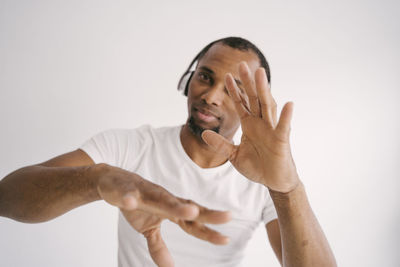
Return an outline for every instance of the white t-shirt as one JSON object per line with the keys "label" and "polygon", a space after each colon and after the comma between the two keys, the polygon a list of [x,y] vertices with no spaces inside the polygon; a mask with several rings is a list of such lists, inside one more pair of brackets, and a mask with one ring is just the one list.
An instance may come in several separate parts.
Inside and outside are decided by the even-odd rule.
{"label": "white t-shirt", "polygon": [[[228,210],[232,212],[233,218],[230,222],[220,225],[207,225],[231,238],[228,245],[220,246],[196,238],[186,233],[175,224],[167,220],[163,221],[161,228],[161,234],[175,262],[175,267],[200,267],[209,266],[228,267],[239,266],[244,254],[245,248],[254,231],[261,222],[265,224],[277,217],[275,209],[266,187],[250,181],[236,171],[229,161],[220,166],[213,168],[202,168],[192,161],[184,150],[180,140],[180,131],[182,126],[157,128],[146,125],[136,129],[122,130],[109,130],[98,134],[85,143],[80,147],[97,163],[106,163],[139,174],[144,178],[163,187],[173,194],[186,199],[190,199],[208,208],[220,210]],[[120,267],[145,266],[155,266],[148,252],[145,238],[133,229],[120,212],[118,234],[119,240],[118,261]]]}

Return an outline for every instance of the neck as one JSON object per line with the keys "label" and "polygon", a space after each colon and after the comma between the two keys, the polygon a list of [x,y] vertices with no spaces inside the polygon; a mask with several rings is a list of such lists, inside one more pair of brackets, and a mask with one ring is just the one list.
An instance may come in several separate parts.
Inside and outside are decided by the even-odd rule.
{"label": "neck", "polygon": [[224,156],[217,153],[202,140],[200,136],[195,135],[189,128],[187,124],[185,124],[180,133],[180,139],[183,147],[188,156],[199,166],[203,168],[211,168],[219,166],[225,163],[228,159]]}

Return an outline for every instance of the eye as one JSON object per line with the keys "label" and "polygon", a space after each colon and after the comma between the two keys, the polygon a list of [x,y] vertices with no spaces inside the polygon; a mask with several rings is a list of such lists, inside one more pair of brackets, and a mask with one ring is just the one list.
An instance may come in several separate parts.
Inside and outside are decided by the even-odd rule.
{"label": "eye", "polygon": [[206,82],[210,82],[211,80],[211,79],[210,75],[204,72],[199,72],[198,74],[198,78],[202,81]]}

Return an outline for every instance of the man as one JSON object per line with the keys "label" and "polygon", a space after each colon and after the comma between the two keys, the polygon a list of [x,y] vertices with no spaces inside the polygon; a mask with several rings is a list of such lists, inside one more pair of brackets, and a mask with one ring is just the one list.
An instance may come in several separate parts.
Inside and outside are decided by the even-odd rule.
{"label": "man", "polygon": [[[11,173],[0,182],[0,215],[24,222],[39,222],[49,220],[83,204],[100,199],[120,208],[121,214],[119,222],[119,266],[153,266],[152,261],[159,266],[204,266],[239,266],[245,246],[259,222],[265,223],[272,248],[283,266],[336,266],[335,260],[328,243],[308,203],[304,188],[298,176],[291,154],[289,142],[290,123],[294,103],[285,103],[278,121],[275,101],[271,94],[269,84],[270,78],[268,64],[261,52],[250,42],[241,38],[230,37],[218,40],[205,47],[195,58],[181,80],[180,85],[188,99],[188,121],[181,127],[167,127],[155,129],[147,125],[133,130],[111,130],[98,134],[77,150],[60,156],[43,163],[23,168]],[[240,124],[243,132],[240,145],[234,146],[232,139]],[[190,69],[196,62],[195,71]]]}

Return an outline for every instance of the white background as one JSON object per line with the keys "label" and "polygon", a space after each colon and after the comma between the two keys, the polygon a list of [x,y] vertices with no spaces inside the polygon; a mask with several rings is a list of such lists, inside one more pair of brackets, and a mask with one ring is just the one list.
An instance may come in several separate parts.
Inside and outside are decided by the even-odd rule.
{"label": "white background", "polygon": [[[75,149],[97,132],[111,128],[131,128],[147,123],[157,126],[181,124],[187,119],[186,100],[175,88],[181,74],[198,51],[214,39],[229,36],[242,36],[252,41],[262,49],[270,62],[272,71],[272,90],[280,109],[287,100],[295,103],[291,137],[293,154],[299,173],[307,189],[312,206],[331,244],[340,266],[400,266],[400,222],[399,195],[400,148],[399,135],[400,33],[399,5],[397,1],[160,1],[0,1],[0,179],[19,167],[41,162],[58,155]],[[74,210],[50,222],[30,225],[0,217],[0,266],[116,266],[117,239],[117,210],[102,202],[96,202]],[[249,246],[245,266],[279,266],[267,242],[264,229],[260,226]]]}

